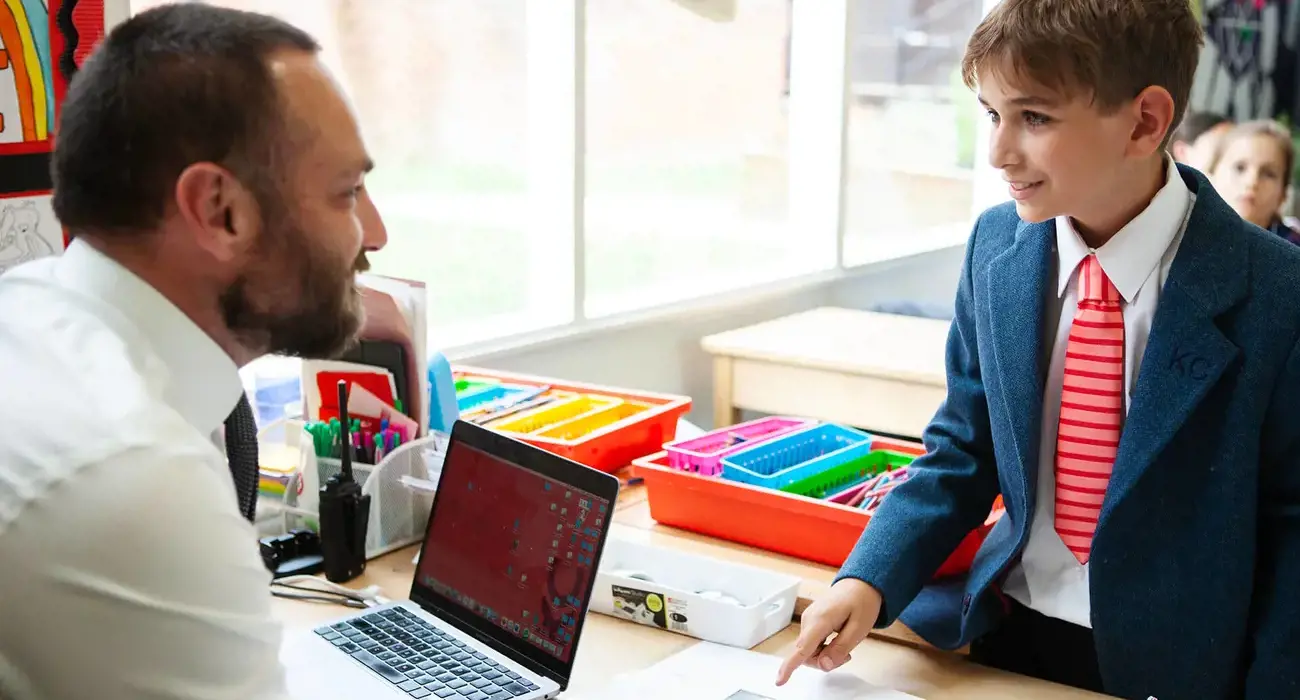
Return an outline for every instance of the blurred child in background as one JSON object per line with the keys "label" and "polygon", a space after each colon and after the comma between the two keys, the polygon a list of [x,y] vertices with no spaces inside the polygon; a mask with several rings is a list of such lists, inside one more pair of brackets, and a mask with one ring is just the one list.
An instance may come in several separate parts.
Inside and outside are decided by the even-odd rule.
{"label": "blurred child in background", "polygon": [[1224,134],[1232,128],[1233,121],[1220,113],[1208,112],[1191,112],[1184,118],[1175,132],[1170,144],[1170,152],[1176,161],[1206,172]]}
{"label": "blurred child in background", "polygon": [[1287,198],[1295,157],[1291,134],[1283,125],[1271,120],[1256,120],[1235,126],[1225,134],[1215,155],[1211,160],[1208,173],[1217,191],[1244,219],[1300,245],[1300,233],[1293,219],[1283,217],[1282,208]]}

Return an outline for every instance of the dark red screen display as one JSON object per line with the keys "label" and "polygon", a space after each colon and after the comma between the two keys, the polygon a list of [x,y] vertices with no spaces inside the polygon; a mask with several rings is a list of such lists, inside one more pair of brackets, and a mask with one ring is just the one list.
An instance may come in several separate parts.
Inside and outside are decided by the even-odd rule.
{"label": "dark red screen display", "polygon": [[571,659],[575,626],[593,584],[596,548],[610,512],[608,502],[461,443],[454,445],[447,456],[439,482],[439,492],[417,574],[421,583],[497,626],[565,662]]}

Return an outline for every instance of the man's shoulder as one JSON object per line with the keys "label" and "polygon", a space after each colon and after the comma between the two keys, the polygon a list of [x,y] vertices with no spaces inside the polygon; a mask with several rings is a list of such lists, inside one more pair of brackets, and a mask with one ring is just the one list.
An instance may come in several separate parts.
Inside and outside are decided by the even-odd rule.
{"label": "man's shoulder", "polygon": [[[161,379],[110,326],[93,317],[52,311],[42,317],[40,308],[30,308],[21,321],[0,323],[0,425],[5,426],[6,440],[0,440],[0,529],[28,504],[43,497],[57,485],[76,479],[81,470],[128,455],[201,455],[205,442],[161,397]],[[11,301],[0,297],[0,319]]]}

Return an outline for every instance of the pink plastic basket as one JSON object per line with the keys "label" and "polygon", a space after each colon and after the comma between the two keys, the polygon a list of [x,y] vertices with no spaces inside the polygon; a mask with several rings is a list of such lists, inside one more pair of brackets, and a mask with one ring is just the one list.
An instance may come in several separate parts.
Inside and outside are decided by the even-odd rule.
{"label": "pink plastic basket", "polygon": [[811,426],[815,421],[791,417],[771,416],[719,429],[697,437],[665,444],[670,468],[717,477],[722,471],[721,459],[735,452],[799,429]]}

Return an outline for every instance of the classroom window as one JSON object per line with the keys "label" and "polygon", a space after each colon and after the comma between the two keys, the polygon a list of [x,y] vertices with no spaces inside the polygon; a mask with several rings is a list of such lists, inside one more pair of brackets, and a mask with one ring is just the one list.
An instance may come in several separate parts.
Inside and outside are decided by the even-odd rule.
{"label": "classroom window", "polygon": [[663,0],[599,0],[586,3],[586,137],[585,222],[586,314],[599,316],[833,267],[832,246],[815,247],[789,225],[788,182],[787,57],[791,26],[789,0],[698,3]]}
{"label": "classroom window", "polygon": [[974,203],[977,125],[980,114],[972,94],[960,81],[959,66],[967,39],[985,12],[984,0],[850,0],[844,242],[845,265],[853,265],[962,242],[969,233]]}
{"label": "classroom window", "polygon": [[[964,242],[975,206],[997,201],[997,174],[977,163],[986,132],[973,98],[955,74],[966,39],[991,0],[342,0],[204,0],[215,4],[279,15],[317,36],[324,59],[351,98],[378,166],[367,183],[390,231],[388,248],[371,258],[376,273],[419,280],[428,286],[430,347],[464,349],[483,341],[683,301]],[[136,12],[170,0],[128,0]]]}
{"label": "classroom window", "polygon": [[[377,168],[366,181],[389,232],[388,247],[371,258],[375,273],[423,281],[427,285],[433,347],[465,342],[568,322],[572,317],[571,252],[573,244],[572,227],[559,226],[536,211],[530,198],[531,183],[571,166],[563,161],[540,163],[529,155],[534,116],[530,98],[556,71],[547,63],[545,51],[532,51],[527,0],[237,0],[208,0],[211,4],[275,14],[312,33],[323,45],[323,58],[351,97]],[[572,95],[544,84],[540,88],[557,100],[573,100]],[[136,12],[167,0],[132,0]]]}

